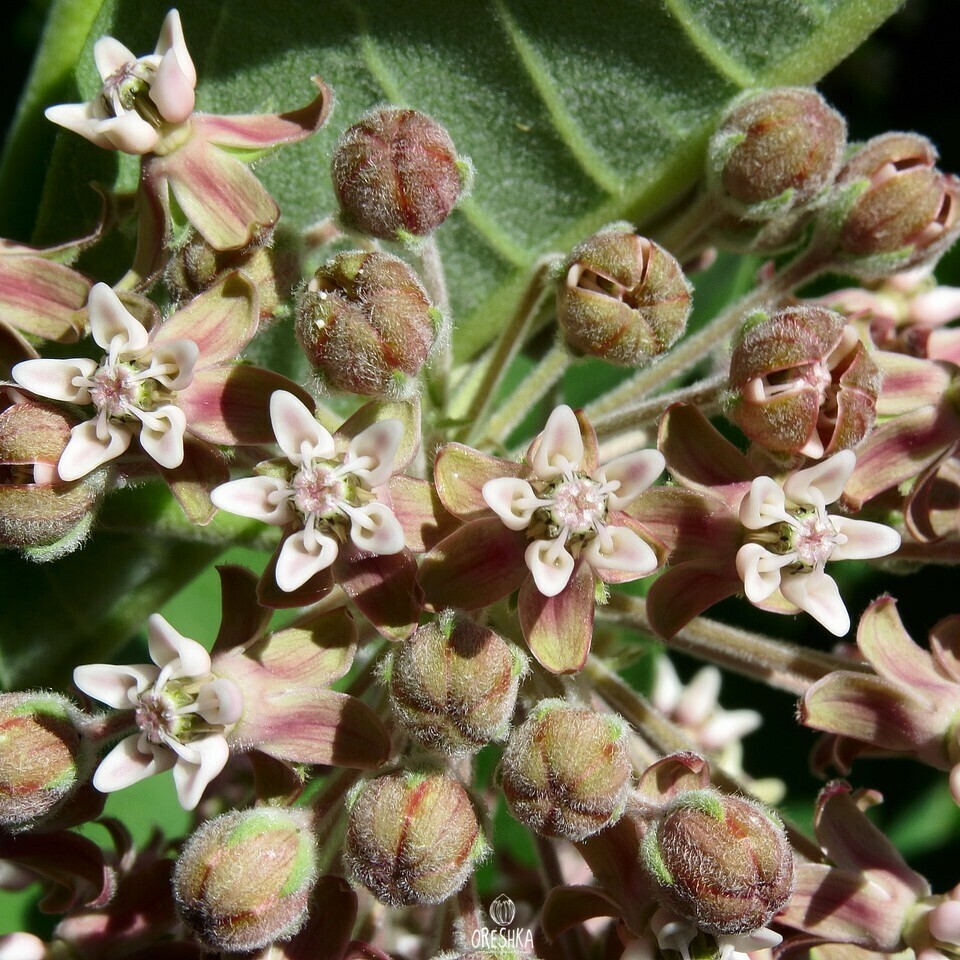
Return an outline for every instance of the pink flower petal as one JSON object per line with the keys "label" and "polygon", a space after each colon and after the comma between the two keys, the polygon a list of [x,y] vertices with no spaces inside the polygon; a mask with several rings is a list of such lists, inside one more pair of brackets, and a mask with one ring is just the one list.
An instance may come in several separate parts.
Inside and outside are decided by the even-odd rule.
{"label": "pink flower petal", "polygon": [[584,446],[579,422],[573,410],[567,404],[556,407],[550,415],[540,437],[536,450],[530,462],[534,473],[539,479],[550,481],[557,479],[579,468],[584,458]]}
{"label": "pink flower petal", "polygon": [[127,354],[138,354],[147,347],[149,336],[142,323],[129,312],[111,287],[105,283],[95,283],[91,289],[88,302],[90,332],[95,342],[104,350]]}
{"label": "pink flower petal", "polygon": [[106,81],[124,67],[135,62],[137,58],[127,47],[118,40],[109,36],[104,36],[96,41],[94,45],[94,61],[102,81]]}
{"label": "pink flower petal", "polygon": [[198,693],[196,701],[197,713],[209,723],[224,726],[228,726],[238,721],[242,715],[244,704],[243,694],[235,683],[225,678],[218,678],[203,685]]}
{"label": "pink flower petal", "polygon": [[187,434],[184,438],[184,458],[181,464],[171,469],[158,467],[160,473],[189,520],[199,526],[205,526],[211,522],[216,513],[216,508],[211,499],[213,489],[229,481],[229,467],[225,455],[218,449]]}
{"label": "pink flower petal", "polygon": [[178,124],[186,120],[193,112],[195,101],[194,85],[185,74],[175,52],[171,50],[162,57],[156,76],[150,87],[149,96],[157,107],[162,117],[169,123]]}
{"label": "pink flower petal", "polygon": [[837,584],[831,577],[820,571],[814,570],[808,573],[788,573],[783,575],[780,585],[780,592],[786,600],[809,614],[835,636],[845,636],[850,630],[850,618],[842,599]]}
{"label": "pink flower petal", "polygon": [[0,960],[44,960],[48,957],[47,946],[42,940],[32,934],[24,932],[15,932],[0,936]]}
{"label": "pink flower petal", "polygon": [[542,505],[549,505],[549,501],[540,501],[529,482],[518,477],[497,477],[486,482],[482,488],[482,497],[485,502],[509,529],[519,531],[527,528],[535,511]]}
{"label": "pink flower petal", "polygon": [[574,569],[574,559],[565,547],[555,540],[533,540],[527,547],[524,555],[526,564],[540,593],[547,598],[556,596],[567,586]]}
{"label": "pink flower petal", "polygon": [[132,665],[88,664],[77,667],[73,674],[73,681],[76,687],[89,696],[115,709],[130,710],[138,703],[138,694],[152,686],[159,676],[159,671],[153,664]]}
{"label": "pink flower petal", "polygon": [[840,499],[845,485],[855,469],[857,460],[856,454],[851,450],[844,450],[809,468],[792,473],[783,484],[783,491],[788,499],[797,505],[813,505],[821,508]]}
{"label": "pink flower petal", "polygon": [[52,122],[83,137],[102,149],[113,149],[113,144],[101,130],[102,115],[96,111],[93,104],[85,103],[53,105],[44,111],[46,117]]}
{"label": "pink flower petal", "polygon": [[657,554],[635,531],[624,526],[608,525],[591,541],[585,546],[581,554],[589,566],[606,582],[625,582],[646,576],[653,572],[659,564]]}
{"label": "pink flower petal", "polygon": [[290,489],[288,484],[280,478],[269,476],[257,476],[231,481],[218,487],[211,492],[211,500],[218,508],[237,515],[254,519],[273,525],[283,526],[295,519],[296,513],[292,507],[288,495]]}
{"label": "pink flower petal", "polygon": [[298,467],[314,457],[328,459],[335,455],[335,446],[333,438],[329,432],[319,424],[311,412],[302,401],[289,392],[280,390],[273,393],[270,399],[270,416],[277,442],[290,462]]}
{"label": "pink flower petal", "polygon": [[461,444],[451,442],[440,449],[435,462],[434,475],[437,492],[445,508],[452,514],[462,520],[472,520],[489,516],[490,508],[482,494],[485,483],[492,479],[504,477],[519,477],[528,473],[521,464],[487,455]]}
{"label": "pink flower petal", "polygon": [[662,454],[655,450],[643,450],[614,459],[600,468],[598,479],[604,482],[618,482],[620,487],[608,495],[608,502],[612,510],[623,510],[652,485],[664,470],[665,460]]}
{"label": "pink flower petal", "polygon": [[933,659],[945,676],[960,685],[960,616],[954,615],[940,620],[932,629],[930,633],[930,648]]}
{"label": "pink flower petal", "polygon": [[403,425],[399,420],[389,419],[376,422],[364,430],[351,440],[343,462],[351,467],[351,472],[371,488],[386,483],[393,472],[396,456],[404,435]]}
{"label": "pink flower petal", "polygon": [[210,656],[204,647],[196,641],[182,636],[161,614],[152,614],[147,621],[148,647],[151,658],[159,668],[167,668],[166,675],[173,679],[200,677],[209,674],[211,666]]}
{"label": "pink flower petal", "polygon": [[78,385],[75,381],[84,380],[92,376],[98,368],[97,362],[88,358],[66,359],[44,359],[27,360],[17,363],[11,371],[12,379],[21,386],[39,396],[51,399],[84,405],[92,402],[88,387],[84,385]]}
{"label": "pink flower petal", "polygon": [[71,430],[71,437],[58,462],[58,472],[62,480],[69,481],[80,479],[99,467],[123,454],[129,447],[133,434],[127,426],[106,421],[105,427],[107,434],[106,440],[101,441],[97,433],[98,421],[92,420],[78,425]]}
{"label": "pink flower petal", "polygon": [[354,510],[351,515],[350,537],[353,542],[359,549],[381,556],[399,553],[405,546],[404,532],[398,521],[389,508],[378,502],[371,502],[364,507]]}
{"label": "pink flower petal", "polygon": [[223,769],[229,758],[229,748],[224,737],[219,734],[212,734],[192,741],[188,745],[191,755],[196,758],[195,762],[186,760],[182,755],[177,759],[173,772],[176,789],[180,805],[186,810],[195,809],[208,785]]}
{"label": "pink flower petal", "polygon": [[781,570],[796,559],[791,555],[779,556],[772,554],[759,544],[746,543],[738,551],[736,557],[736,569],[744,585],[744,593],[751,602],[756,603],[766,601],[781,585]]}
{"label": "pink flower petal", "polygon": [[714,604],[738,592],[741,588],[741,582],[732,570],[728,572],[709,561],[688,561],[668,569],[657,578],[650,588],[647,599],[647,613],[654,630],[665,639],[671,638],[691,620]]}
{"label": "pink flower petal", "polygon": [[80,323],[73,317],[87,302],[91,282],[77,272],[62,264],[31,255],[0,256],[0,314],[8,325],[46,339],[72,343],[77,339]]}
{"label": "pink flower petal", "polygon": [[387,489],[381,488],[379,495],[391,508],[404,530],[406,544],[413,552],[426,552],[451,533],[460,523],[445,510],[433,484],[426,481],[404,476],[393,476]]}
{"label": "pink flower petal", "polygon": [[776,481],[766,476],[760,476],[755,479],[740,504],[739,513],[740,522],[749,529],[756,531],[786,518],[784,490]]}
{"label": "pink flower petal", "polygon": [[148,413],[140,412],[141,426],[139,437],[141,446],[147,454],[161,466],[167,468],[178,467],[184,460],[184,435],[186,428],[186,416],[178,407],[168,404]]}
{"label": "pink flower petal", "polygon": [[830,557],[831,560],[860,559],[867,559],[885,556],[896,552],[901,542],[900,534],[892,528],[882,524],[834,515],[830,520],[839,533],[846,537],[846,542],[835,546]]}
{"label": "pink flower petal", "polygon": [[163,22],[154,54],[163,57],[171,51],[175,54],[181,70],[191,87],[195,87],[197,80],[196,70],[186,44],[180,17],[177,9],[170,9]]}
{"label": "pink flower petal", "polygon": [[102,120],[97,123],[95,130],[109,142],[112,148],[134,155],[143,155],[153,151],[160,139],[156,128],[133,111],[128,111],[116,117]]}
{"label": "pink flower petal", "polygon": [[[175,754],[161,746],[151,744],[141,735],[133,735],[124,739],[113,748],[100,763],[91,782],[96,789],[105,793],[116,791],[171,768],[177,760]],[[146,747],[146,751],[141,751],[140,746]]]}
{"label": "pink flower petal", "polygon": [[336,559],[339,549],[338,542],[332,537],[322,534],[314,534],[312,547],[307,546],[304,532],[300,531],[289,536],[284,542],[278,555],[276,567],[276,584],[285,592],[289,593],[304,585],[314,576],[330,567]]}

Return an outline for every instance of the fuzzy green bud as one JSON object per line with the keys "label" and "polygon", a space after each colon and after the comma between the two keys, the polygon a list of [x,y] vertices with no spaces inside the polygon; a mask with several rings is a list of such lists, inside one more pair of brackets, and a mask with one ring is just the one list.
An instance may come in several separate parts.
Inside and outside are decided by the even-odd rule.
{"label": "fuzzy green bud", "polygon": [[788,902],[794,887],[794,858],[779,818],[756,802],[706,789],[681,793],[646,830],[641,845],[641,862],[662,904],[702,930],[715,934],[746,934],[764,927]]}
{"label": "fuzzy green bud", "polygon": [[333,183],[345,224],[358,231],[380,239],[395,240],[406,235],[421,237],[430,233],[443,223],[455,205],[463,188],[467,164],[457,156],[456,149],[445,128],[434,120],[415,110],[395,108],[375,109],[344,132],[336,145],[332,166]]}
{"label": "fuzzy green bud", "polygon": [[312,366],[331,388],[364,395],[402,395],[402,384],[418,374],[431,352],[440,324],[440,315],[432,306],[424,288],[414,271],[402,260],[386,253],[357,251],[340,254],[318,270],[298,299],[296,331],[300,345]]}
{"label": "fuzzy green bud", "polygon": [[81,733],[82,715],[72,702],[57,694],[38,691],[0,694],[0,827],[11,833],[29,829],[57,810],[86,778],[92,764],[92,749]]}
{"label": "fuzzy green bud", "polygon": [[645,365],[671,347],[684,332],[691,309],[691,289],[677,260],[663,248],[652,241],[626,230],[608,229],[590,237],[574,249],[565,267],[557,289],[557,318],[570,347],[580,353],[599,357],[613,364],[635,367]]}
{"label": "fuzzy green bud", "polygon": [[174,868],[173,885],[179,916],[204,945],[214,950],[237,952],[258,949],[274,941],[287,939],[297,932],[305,918],[316,875],[316,849],[307,814],[300,810],[265,807],[229,813],[203,824],[189,839]]}
{"label": "fuzzy green bud", "polygon": [[631,765],[625,742],[625,729],[621,720],[613,715],[569,708],[563,701],[543,701],[526,721],[512,734],[501,763],[502,788],[511,812],[522,823],[541,836],[581,840],[616,822],[622,812],[630,785]]}
{"label": "fuzzy green bud", "polygon": [[517,696],[519,680],[526,667],[523,656],[496,634],[465,616],[447,613],[438,621],[422,626],[394,653],[389,669],[389,688],[394,714],[407,730],[426,745],[453,756],[473,752],[490,742],[506,739]]}
{"label": "fuzzy green bud", "polygon": [[464,787],[447,775],[397,772],[366,782],[353,799],[343,851],[344,861],[352,879],[367,888],[380,902],[393,907],[440,903],[462,888],[487,849],[474,806]]}

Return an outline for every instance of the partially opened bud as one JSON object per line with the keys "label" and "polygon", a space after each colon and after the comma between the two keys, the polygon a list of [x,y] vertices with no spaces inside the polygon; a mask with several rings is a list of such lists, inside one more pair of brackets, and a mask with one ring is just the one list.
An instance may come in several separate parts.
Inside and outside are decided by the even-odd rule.
{"label": "partially opened bud", "polygon": [[389,254],[358,251],[341,254],[319,269],[297,301],[297,337],[310,363],[331,388],[364,395],[403,394],[406,382],[417,375],[430,354],[440,325],[441,315],[432,306],[418,277],[405,262]]}
{"label": "partially opened bud", "polygon": [[174,869],[173,886],[179,915],[200,941],[210,949],[234,952],[253,950],[292,936],[300,927],[306,915],[309,900],[316,878],[316,849],[307,814],[297,809],[262,808],[233,812],[204,823],[187,842]]}
{"label": "partially opened bud", "polygon": [[522,655],[495,633],[465,616],[450,613],[435,622],[422,626],[394,654],[388,671],[391,700],[394,712],[404,727],[423,743],[452,755],[474,752],[489,742],[505,739],[516,701],[519,679],[527,665]]}
{"label": "partially opened bud", "polygon": [[29,829],[60,806],[86,778],[90,770],[92,758],[91,748],[80,732],[82,715],[70,701],[60,695],[39,691],[0,694],[0,827],[10,832]]}
{"label": "partially opened bud", "polygon": [[464,187],[470,165],[457,155],[455,146],[443,126],[418,111],[398,108],[381,108],[371,112],[342,134],[335,148],[332,167],[333,182],[346,224],[358,231],[380,239],[395,240],[406,234],[419,237],[432,233],[447,218]]}
{"label": "partially opened bud", "polygon": [[809,203],[832,183],[840,167],[846,143],[846,127],[843,119],[815,90],[807,88],[779,88],[747,92],[733,102],[711,140],[708,151],[708,174],[714,194],[732,213],[749,220],[769,219]]}
{"label": "partially opened bud", "polygon": [[794,856],[779,819],[756,802],[706,789],[687,791],[676,798],[659,818],[649,824],[641,845],[641,862],[654,886],[659,900],[677,915],[712,934],[744,934],[763,928],[787,903],[794,889]]}
{"label": "partially opened bud", "polygon": [[691,307],[691,289],[677,260],[656,243],[626,230],[610,229],[595,234],[573,250],[557,291],[557,316],[567,341],[574,350],[624,366],[642,366],[670,348],[684,332]]}
{"label": "partially opened bud", "polygon": [[486,854],[487,848],[474,807],[465,789],[456,781],[445,775],[396,772],[365,783],[353,800],[343,852],[344,861],[353,880],[367,887],[374,896],[389,907],[440,903],[462,888],[478,863]]}
{"label": "partially opened bud", "polygon": [[541,836],[581,840],[614,823],[622,813],[630,783],[631,765],[625,743],[625,729],[621,719],[612,715],[571,708],[562,701],[543,701],[529,718],[511,736],[501,764],[502,787],[511,812],[522,823]]}
{"label": "partially opened bud", "polygon": [[960,198],[960,180],[935,168],[936,150],[926,138],[914,134],[890,133],[872,139],[858,149],[839,173],[837,183],[847,207],[843,214],[838,240],[846,269],[864,277],[879,276],[923,264],[932,264],[955,240],[960,229],[958,206]]}

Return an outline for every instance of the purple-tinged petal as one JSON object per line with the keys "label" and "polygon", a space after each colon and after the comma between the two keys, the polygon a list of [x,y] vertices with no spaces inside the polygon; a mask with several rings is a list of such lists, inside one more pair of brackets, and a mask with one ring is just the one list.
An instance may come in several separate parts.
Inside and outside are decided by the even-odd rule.
{"label": "purple-tinged petal", "polygon": [[207,142],[195,133],[194,137],[178,150],[163,159],[163,170],[174,196],[191,224],[209,245],[218,250],[239,249],[250,245],[257,237],[276,223],[280,212],[277,204],[255,176],[244,164]]}
{"label": "purple-tinged petal", "polygon": [[884,524],[865,521],[834,515],[831,520],[837,532],[845,537],[846,541],[835,546],[831,554],[830,560],[861,559],[868,559],[886,556],[896,552],[901,542],[900,533]]}
{"label": "purple-tinged petal", "polygon": [[387,489],[380,488],[380,499],[390,507],[403,529],[407,546],[414,552],[426,552],[455,530],[460,522],[445,510],[433,485],[426,481],[404,476],[394,476],[390,481]]}
{"label": "purple-tinged petal", "polygon": [[302,140],[314,133],[325,121],[332,106],[333,98],[329,89],[318,76],[312,76],[312,80],[319,90],[317,97],[305,107],[282,114],[263,114],[222,116],[202,114],[194,118],[195,129],[206,139],[221,146],[239,149],[265,149]]}
{"label": "purple-tinged petal", "polygon": [[305,585],[312,578],[330,567],[336,559],[339,549],[338,540],[325,534],[315,532],[309,545],[304,531],[300,531],[288,536],[281,546],[276,565],[276,584],[285,592],[290,593]]}
{"label": "purple-tinged petal", "polygon": [[540,928],[548,942],[552,942],[563,933],[588,920],[598,917],[620,917],[623,911],[621,906],[609,893],[597,887],[582,885],[570,885],[553,888],[548,894],[539,915]]}
{"label": "purple-tinged petal", "polygon": [[34,256],[0,256],[0,317],[8,324],[18,329],[43,338],[63,342],[74,342],[78,337],[81,325],[74,318],[75,313],[86,304],[91,284],[85,277],[65,265]]}
{"label": "purple-tinged petal", "polygon": [[624,510],[654,483],[663,471],[666,464],[662,454],[655,450],[644,450],[619,457],[601,467],[596,477],[603,482],[617,482],[620,486],[613,492],[608,495],[608,502],[612,510]]}
{"label": "purple-tinged petal", "polygon": [[148,647],[151,658],[160,669],[167,668],[167,676],[173,679],[197,677],[202,677],[210,672],[211,663],[209,654],[201,644],[180,634],[161,614],[152,614],[147,621]]}
{"label": "purple-tinged petal", "polygon": [[524,530],[529,526],[534,513],[540,506],[548,506],[550,502],[539,499],[528,481],[518,477],[497,477],[486,482],[482,488],[482,496],[487,505],[509,529],[516,531]]}
{"label": "purple-tinged petal", "polygon": [[195,86],[197,81],[196,70],[186,44],[180,17],[177,9],[171,9],[164,19],[155,49],[155,55],[163,57],[171,51],[175,54],[181,70],[191,86]]}
{"label": "purple-tinged petal", "polygon": [[269,476],[257,476],[230,481],[215,488],[211,494],[212,501],[216,507],[232,514],[258,520],[267,524],[283,526],[297,518],[289,499],[290,488],[287,482],[277,477]]}
{"label": "purple-tinged petal", "polygon": [[97,40],[93,47],[94,61],[102,81],[106,81],[124,67],[135,62],[137,58],[121,41],[109,36],[104,36]]}
{"label": "purple-tinged petal", "polygon": [[532,654],[545,669],[556,674],[574,673],[580,670],[585,662],[591,646],[594,620],[594,576],[588,565],[580,562],[562,591],[551,597],[544,596],[529,578],[519,590],[518,615],[523,633]]}
{"label": "purple-tinged petal", "polygon": [[300,587],[292,591],[284,591],[279,587],[276,577],[276,567],[285,543],[285,540],[273,554],[257,584],[257,599],[260,604],[271,609],[284,609],[309,605],[321,599],[331,590],[334,584],[331,568],[324,569],[309,579]]}
{"label": "purple-tinged petal", "polygon": [[931,653],[934,661],[944,675],[960,685],[960,616],[955,615],[941,619],[932,629],[929,637]]}
{"label": "purple-tinged petal", "polygon": [[810,572],[788,573],[783,574],[780,584],[780,592],[785,599],[810,615],[835,636],[845,636],[850,630],[850,616],[844,604],[836,582],[828,575],[818,570],[814,570]]}
{"label": "purple-tinged petal", "polygon": [[464,525],[434,547],[426,556],[421,566],[419,578],[427,602],[437,610],[447,607],[479,610],[514,592],[529,575],[523,554],[529,541],[523,534],[508,530],[498,518],[484,518]]}
{"label": "purple-tinged petal", "polygon": [[609,583],[628,582],[651,574],[659,564],[658,556],[648,543],[635,531],[626,526],[614,525],[610,523],[599,533],[597,537],[585,546],[581,555],[602,581]]}
{"label": "purple-tinged petal", "polygon": [[787,498],[797,505],[809,504],[821,507],[839,500],[843,492],[844,487],[855,469],[857,460],[856,454],[851,450],[844,450],[808,468],[792,473],[783,484],[783,490]]}
{"label": "purple-tinged petal", "polygon": [[88,302],[88,308],[90,332],[95,342],[105,350],[128,354],[136,354],[144,350],[148,344],[148,333],[143,324],[130,313],[114,291],[107,283],[95,283],[91,289]]}
{"label": "purple-tinged petal", "polygon": [[519,463],[487,455],[459,443],[450,443],[441,448],[437,456],[434,468],[434,475],[437,492],[444,506],[452,515],[466,521],[490,517],[490,508],[482,494],[485,483],[496,478],[529,476],[529,471]]}
{"label": "purple-tinged petal", "polygon": [[771,553],[762,545],[754,543],[746,543],[738,551],[736,557],[736,569],[743,583],[744,593],[753,604],[765,601],[781,586],[782,578],[781,570],[796,560],[792,555],[778,556]]}
{"label": "purple-tinged petal", "polygon": [[702,790],[710,786],[710,769],[706,760],[697,754],[690,752],[678,752],[662,758],[644,770],[640,777],[637,787],[637,794],[640,799],[657,808],[669,803],[676,797],[686,792]]}
{"label": "purple-tinged petal", "polygon": [[174,779],[179,802],[184,810],[193,810],[198,805],[204,791],[211,781],[223,770],[229,758],[229,748],[222,734],[213,734],[191,741],[187,747],[190,756],[195,759],[187,760],[182,753],[173,768]]}
{"label": "purple-tinged petal", "polygon": [[270,416],[274,434],[278,443],[288,460],[298,467],[315,457],[329,459],[334,455],[335,447],[333,437],[316,419],[310,409],[297,397],[291,393],[280,390],[273,393],[270,398]]}
{"label": "purple-tinged petal", "polygon": [[534,474],[539,479],[548,481],[555,480],[580,469],[584,458],[584,444],[579,421],[572,408],[566,405],[560,405],[552,411],[530,457],[531,466]]}
{"label": "purple-tinged petal", "polygon": [[[418,452],[421,441],[420,421],[421,417],[419,400],[408,402],[375,402],[364,404],[339,427],[334,436],[338,450],[342,450],[346,457],[353,458],[354,442],[369,429],[376,428],[368,441],[363,441],[368,447],[373,440],[373,447],[368,451],[379,460],[385,460],[394,440],[391,435],[377,432],[381,423],[395,421],[401,425],[400,438],[393,450],[391,461],[393,473],[399,473],[408,466]],[[389,473],[382,480],[379,476],[366,482],[371,486],[378,486],[388,481]],[[387,446],[382,449],[378,445],[385,441]]]}
{"label": "purple-tinged petal", "polygon": [[115,709],[128,710],[133,708],[137,701],[137,694],[151,687],[156,682],[160,671],[152,664],[132,665],[88,664],[77,667],[74,671],[73,678],[74,685],[85,694]]}
{"label": "purple-tinged petal", "polygon": [[98,121],[95,130],[109,142],[111,148],[134,155],[142,155],[153,152],[159,141],[159,134],[156,128],[134,111],[129,111],[118,116]]}
{"label": "purple-tinged petal", "polygon": [[157,107],[162,117],[169,123],[176,124],[184,122],[193,112],[195,101],[194,85],[183,71],[176,54],[171,50],[162,57],[155,78],[150,86],[149,97]]}
{"label": "purple-tinged petal", "polygon": [[912,412],[921,407],[936,404],[948,389],[953,375],[945,364],[897,353],[879,351],[874,354],[883,371],[883,386],[876,405],[877,414],[884,417],[893,417]]}
{"label": "purple-tinged petal", "polygon": [[387,556],[399,553],[405,546],[404,532],[399,522],[388,507],[381,503],[374,501],[363,507],[352,510],[351,515],[350,537],[354,545],[361,550],[380,556]]}
{"label": "purple-tinged petal", "polygon": [[127,426],[108,422],[104,425],[108,437],[101,441],[97,432],[98,422],[93,420],[78,425],[71,430],[71,437],[58,462],[58,472],[61,479],[68,482],[82,478],[97,468],[122,455],[130,445],[133,435],[131,430]]}
{"label": "purple-tinged petal", "polygon": [[360,433],[350,441],[343,463],[351,467],[350,471],[370,488],[386,483],[395,469],[394,465],[397,453],[404,436],[404,426],[398,419],[379,420]]}
{"label": "purple-tinged petal", "polygon": [[226,457],[220,450],[186,435],[184,439],[184,458],[179,466],[169,469],[158,467],[160,472],[188,519],[198,526],[204,526],[211,522],[216,513],[216,507],[211,498],[212,491],[229,480],[229,469]]}
{"label": "purple-tinged petal", "polygon": [[[137,734],[124,739],[113,748],[99,764],[92,781],[94,787],[101,792],[108,793],[124,788],[173,767],[177,758],[173,752],[162,747],[148,743]],[[141,739],[149,752],[141,752]]]}
{"label": "purple-tinged petal", "polygon": [[156,328],[151,337],[154,347],[186,339],[195,343],[201,352],[196,368],[202,369],[211,365],[235,360],[257,331],[259,320],[258,294],[255,287],[243,273],[232,272],[217,284],[193,299]]}
{"label": "purple-tinged petal", "polygon": [[422,608],[420,589],[417,583],[417,564],[411,552],[406,550],[387,556],[374,555],[346,544],[341,549],[333,568],[334,578],[368,621],[384,636],[392,640],[406,640],[417,626]]}
{"label": "purple-tinged petal", "polygon": [[572,575],[575,563],[574,559],[562,542],[555,540],[535,540],[528,543],[525,552],[525,562],[538,591],[545,597],[555,597],[566,588]]}
{"label": "purple-tinged petal", "polygon": [[727,571],[706,559],[706,561],[688,561],[668,569],[655,580],[649,591],[647,599],[647,614],[654,629],[661,637],[669,640],[691,620],[718,602],[742,590],[742,583],[732,570]]}
{"label": "purple-tinged petal", "polygon": [[308,393],[281,375],[272,371],[243,364],[207,368],[197,373],[189,387],[177,396],[177,404],[187,417],[188,430],[197,437],[209,443],[231,446],[273,443],[274,431],[269,412],[270,398],[280,390],[299,397],[301,402],[311,400]]}
{"label": "purple-tinged petal", "polygon": [[186,416],[182,410],[170,403],[149,412],[139,412],[141,427],[139,435],[140,445],[146,453],[162,467],[169,469],[180,466],[184,458],[184,436],[186,429]]}
{"label": "purple-tinged petal", "polygon": [[221,611],[220,627],[212,649],[215,656],[257,638],[270,621],[271,611],[257,603],[256,594],[257,576],[247,568],[234,565],[220,565],[216,568],[220,579]]}
{"label": "purple-tinged petal", "polygon": [[384,954],[351,941],[357,916],[358,896],[345,879],[337,876],[324,876],[318,880],[311,898],[311,908],[304,926],[291,940],[273,944],[264,960],[320,960],[325,957],[340,960],[390,960]]}
{"label": "purple-tinged petal", "polygon": [[244,705],[243,695],[237,685],[225,678],[216,678],[202,686],[197,696],[196,703],[197,713],[209,723],[227,726],[237,722],[242,714]]}
{"label": "purple-tinged petal", "polygon": [[50,359],[42,358],[26,360],[16,364],[11,371],[11,376],[16,383],[35,394],[50,399],[84,405],[92,402],[88,386],[83,383],[94,374],[98,367],[97,362],[89,358],[66,359]]}
{"label": "purple-tinged petal", "polygon": [[91,103],[76,103],[56,105],[46,108],[44,112],[47,119],[62,127],[83,137],[97,146],[104,149],[113,149],[113,145],[101,129],[102,117]]}
{"label": "purple-tinged petal", "polygon": [[120,282],[124,287],[142,289],[150,286],[163,269],[169,256],[168,244],[171,240],[171,219],[169,187],[162,165],[163,159],[149,154],[142,158],[140,179],[136,199],[138,213],[137,243],[133,262],[130,269]]}
{"label": "purple-tinged petal", "polygon": [[788,518],[785,507],[785,497],[783,488],[772,477],[760,476],[753,480],[739,507],[739,518],[742,525],[751,530],[758,530]]}

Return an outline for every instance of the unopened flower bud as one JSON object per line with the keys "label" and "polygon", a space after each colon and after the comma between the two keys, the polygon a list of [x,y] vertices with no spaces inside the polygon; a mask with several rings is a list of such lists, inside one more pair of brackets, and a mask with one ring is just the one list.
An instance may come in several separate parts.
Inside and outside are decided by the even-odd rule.
{"label": "unopened flower bud", "polygon": [[527,664],[520,653],[492,631],[465,616],[448,613],[438,621],[422,626],[394,654],[387,670],[392,706],[395,714],[404,727],[423,743],[452,755],[474,752],[489,742],[506,739],[516,700],[519,680]]}
{"label": "unopened flower bud", "polygon": [[522,823],[541,836],[581,840],[616,822],[622,812],[630,784],[631,765],[626,747],[624,723],[616,716],[571,708],[561,701],[543,701],[526,721],[511,736],[501,763],[502,788],[511,812]]}
{"label": "unopened flower bud", "polygon": [[642,366],[670,348],[684,332],[691,309],[691,289],[677,260],[660,245],[627,230],[609,229],[593,235],[574,249],[558,286],[557,301],[558,320],[569,345],[575,350],[623,366]]}
{"label": "unopened flower bud", "polygon": [[427,359],[435,341],[441,320],[414,271],[401,259],[384,253],[356,251],[340,254],[318,270],[297,302],[297,338],[312,366],[331,388],[364,395],[401,394],[408,379],[416,376]]}
{"label": "unopened flower bud", "polygon": [[440,903],[462,888],[478,863],[486,854],[487,848],[474,807],[465,789],[456,781],[445,775],[397,772],[366,782],[353,799],[343,853],[345,863],[353,880],[369,889],[375,897],[388,906]]}
{"label": "unopened flower bud", "polygon": [[955,240],[960,229],[958,207],[960,180],[935,168],[937,156],[934,146],[925,138],[915,134],[889,133],[872,139],[858,149],[840,171],[837,181],[844,209],[838,239],[845,268],[862,277],[879,276],[922,264],[932,264]]}
{"label": "unopened flower bud", "polygon": [[88,775],[93,755],[89,743],[80,734],[82,714],[68,699],[56,694],[39,691],[0,694],[0,827],[10,832],[29,829],[65,802]]}
{"label": "unopened flower bud", "polygon": [[416,110],[393,108],[375,109],[342,134],[335,148],[332,166],[333,182],[345,223],[353,229],[380,239],[395,240],[406,235],[421,237],[430,233],[445,221],[457,201],[468,177],[469,164],[458,157],[446,128]]}
{"label": "unopened flower bud", "polygon": [[232,952],[255,950],[277,940],[288,939],[301,927],[316,878],[316,850],[307,815],[301,810],[265,807],[229,813],[204,823],[190,838],[175,865],[173,887],[179,914],[198,939],[210,949]]}
{"label": "unopened flower bud", "polygon": [[93,516],[93,508],[104,489],[104,473],[92,474],[78,482],[63,482],[56,467],[76,421],[54,405],[37,401],[17,389],[0,387],[0,546],[27,550],[34,559],[54,559],[77,547],[86,534]]}
{"label": "unopened flower bud", "polygon": [[838,313],[816,306],[795,306],[767,315],[761,312],[748,319],[735,344],[731,360],[728,416],[755,442],[772,451],[794,454],[801,453],[816,458],[856,446],[872,428],[876,417],[876,404],[882,383],[881,371],[859,338],[855,327]]}
{"label": "unopened flower bud", "polygon": [[763,928],[788,902],[794,887],[794,864],[792,851],[779,819],[756,802],[706,789],[681,793],[647,829],[641,845],[641,861],[663,905],[701,929],[714,934],[744,934]]}
{"label": "unopened flower bud", "polygon": [[718,199],[734,214],[750,220],[769,219],[809,203],[832,183],[841,165],[846,143],[846,127],[843,119],[815,90],[807,88],[778,88],[769,90],[747,92],[733,102],[711,140],[708,150],[708,173],[711,186]]}

